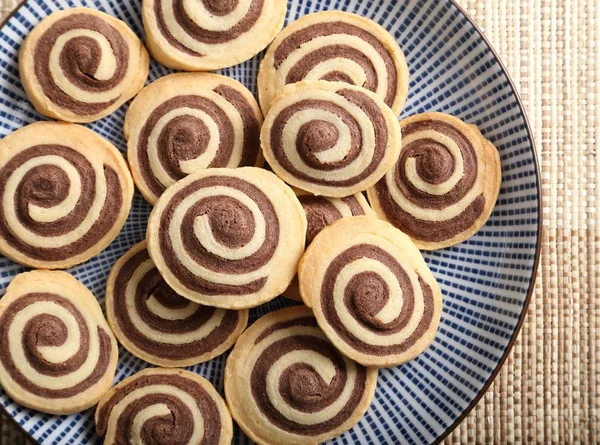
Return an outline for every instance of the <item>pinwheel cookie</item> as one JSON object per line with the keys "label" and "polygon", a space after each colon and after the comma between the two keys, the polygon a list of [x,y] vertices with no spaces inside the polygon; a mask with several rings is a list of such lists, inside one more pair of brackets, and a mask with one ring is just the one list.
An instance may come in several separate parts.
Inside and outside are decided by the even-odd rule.
{"label": "pinwheel cookie", "polygon": [[128,158],[136,184],[146,199],[153,205],[166,188],[190,173],[210,167],[262,166],[263,162],[259,140],[262,115],[254,97],[241,83],[221,75],[206,73],[178,73],[161,78],[142,90],[129,107],[123,129],[128,142]]}
{"label": "pinwheel cookie", "polygon": [[425,350],[434,338],[440,321],[442,307],[441,290],[419,251],[407,236],[386,222],[367,216],[340,219],[320,232],[308,248],[299,265],[298,276],[302,298],[311,306],[321,328],[336,347],[347,356],[366,366],[384,367],[397,365],[412,359]]}
{"label": "pinwheel cookie", "polygon": [[369,201],[379,217],[388,221],[408,235],[420,249],[431,250],[455,245],[474,235],[488,220],[496,203],[501,181],[501,167],[499,153],[492,143],[486,140],[475,126],[469,125],[457,118],[443,113],[431,112],[410,117],[402,121],[403,147],[397,163],[376,185],[368,190]]}
{"label": "pinwheel cookie", "polygon": [[285,290],[296,273],[297,264],[304,250],[306,229],[306,217],[293,191],[271,172],[253,167],[243,167],[236,169],[208,169],[186,177],[165,191],[150,214],[147,235],[149,253],[165,280],[178,294],[200,304],[231,309],[239,309],[253,307],[273,299]]}
{"label": "pinwheel cookie", "polygon": [[50,122],[38,122],[22,128],[0,141],[0,197],[2,204],[0,211],[0,252],[14,260],[29,267],[50,269],[67,268],[83,262],[98,254],[116,237],[124,224],[130,210],[134,187],[126,162],[114,146],[89,129],[73,124]]}
{"label": "pinwheel cookie", "polygon": [[246,326],[248,319],[248,310],[234,311],[199,305],[180,296],[169,287],[164,281],[150,258],[144,241],[135,245],[114,264],[108,279],[106,293],[106,311],[108,320],[119,342],[135,355],[149,362],[160,366],[171,367],[187,366],[206,361],[220,355],[232,346]]}
{"label": "pinwheel cookie", "polygon": [[354,14],[338,11],[327,11],[304,16],[285,28],[277,37],[268,50],[261,63],[258,78],[260,104],[265,114],[269,110],[277,93],[284,85],[305,80],[317,80],[340,81],[365,88],[374,92],[393,110],[395,114],[399,115],[407,98],[409,73],[405,57],[394,37],[378,24],[366,18]]}
{"label": "pinwheel cookie", "polygon": [[143,0],[143,7],[142,11],[148,46],[155,59],[171,68],[189,71],[208,71],[235,65],[252,57],[265,48],[275,37],[282,28],[286,12],[286,0],[200,0],[196,1],[176,0]]}
{"label": "pinwheel cookie", "polygon": [[73,8],[53,13],[43,20],[30,32],[19,51],[19,68],[22,82],[29,98],[40,113],[56,119],[72,122],[90,122],[107,116],[136,94],[143,86],[148,75],[149,57],[142,43],[125,23],[106,14],[87,8]]}
{"label": "pinwheel cookie", "polygon": [[339,82],[305,81],[285,86],[276,98],[265,119],[261,132],[261,143],[266,160],[277,175],[290,184],[314,194],[335,197],[346,197],[362,191],[375,184],[396,162],[401,148],[401,135],[399,123],[393,112],[376,94],[364,89]]}
{"label": "pinwheel cookie", "polygon": [[355,425],[365,413],[373,399],[377,381],[377,369],[366,368],[345,357],[326,338],[309,309],[303,306],[296,306],[269,313],[261,318],[242,334],[227,361],[225,372],[225,393],[232,415],[238,424],[253,441],[262,444],[291,444],[306,445],[324,442],[342,433]]}
{"label": "pinwheel cookie", "polygon": [[143,370],[119,383],[104,396],[98,405],[95,416],[97,434],[103,436],[105,445],[122,444],[150,445],[161,444],[187,444],[230,445],[233,435],[232,418],[224,401],[213,386],[205,379],[191,372],[178,369],[163,369],[158,368]]}
{"label": "pinwheel cookie", "polygon": [[76,413],[95,405],[111,386],[115,373],[118,357],[117,343],[93,294],[71,275],[61,271],[36,270],[17,275],[10,284],[0,303],[0,384],[13,400],[24,406],[44,412],[59,415]]}

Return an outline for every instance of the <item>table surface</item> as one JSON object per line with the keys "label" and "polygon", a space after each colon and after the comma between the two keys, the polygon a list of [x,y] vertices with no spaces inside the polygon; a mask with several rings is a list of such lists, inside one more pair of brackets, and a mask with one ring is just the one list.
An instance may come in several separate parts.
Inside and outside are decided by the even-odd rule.
{"label": "table surface", "polygon": [[[534,294],[522,330],[506,363],[492,386],[467,418],[447,439],[446,443],[594,443],[600,441],[600,342],[597,337],[600,326],[600,261],[600,234],[597,202],[600,197],[600,3],[596,0],[458,0],[485,33],[500,55],[517,86],[526,107],[537,146],[542,173],[543,223],[542,256]],[[24,438],[9,421],[0,417],[0,445],[27,444]],[[0,0],[0,17],[9,14],[18,0]]]}

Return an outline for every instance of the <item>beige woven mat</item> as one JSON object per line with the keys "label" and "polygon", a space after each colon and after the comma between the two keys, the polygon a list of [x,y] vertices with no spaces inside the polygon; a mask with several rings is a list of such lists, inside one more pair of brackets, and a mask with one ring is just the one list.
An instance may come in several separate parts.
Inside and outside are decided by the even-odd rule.
{"label": "beige woven mat", "polygon": [[[598,206],[600,197],[600,1],[593,0],[459,0],[497,49],[518,87],[527,110],[537,145],[542,171],[543,201],[543,251],[535,292],[521,333],[508,360],[492,387],[463,423],[447,438],[447,443],[600,443],[600,282],[600,236]],[[0,422],[0,443],[7,445],[24,443],[8,420]],[[0,0],[0,14],[10,13],[17,0]]]}

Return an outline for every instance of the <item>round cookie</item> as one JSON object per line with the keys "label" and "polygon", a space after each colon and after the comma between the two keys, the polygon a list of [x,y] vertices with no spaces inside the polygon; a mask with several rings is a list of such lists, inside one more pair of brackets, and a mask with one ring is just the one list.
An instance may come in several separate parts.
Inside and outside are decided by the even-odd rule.
{"label": "round cookie", "polygon": [[47,413],[61,415],[77,413],[93,406],[109,389],[114,378],[118,357],[118,346],[96,299],[86,287],[69,274],[61,271],[36,270],[19,274],[12,280],[0,302],[0,384],[12,399],[23,406]]}
{"label": "round cookie", "polygon": [[205,379],[191,372],[178,369],[168,369],[154,368],[141,371],[125,379],[110,390],[99,403],[95,413],[96,431],[99,436],[104,436],[104,444],[134,444],[138,445],[183,444],[229,445],[233,436],[233,422],[225,402],[213,386]]}
{"label": "round cookie", "polygon": [[276,98],[265,119],[261,132],[261,143],[266,160],[277,175],[290,184],[314,194],[335,197],[345,197],[362,191],[375,184],[397,161],[401,146],[401,133],[398,121],[391,109],[374,93],[364,89],[339,82],[315,81],[305,81],[285,86]]}
{"label": "round cookie", "polygon": [[133,182],[125,161],[122,156],[114,146],[89,129],[73,124],[50,122],[37,122],[20,129],[0,141],[0,197],[2,204],[0,211],[0,253],[20,263],[33,268],[56,269],[71,267],[86,261],[105,249],[119,233],[129,214],[134,190]]}
{"label": "round cookie", "polygon": [[345,357],[326,338],[309,309],[303,306],[295,306],[266,314],[242,334],[229,357],[225,369],[225,394],[233,417],[246,434],[254,441],[261,444],[277,444],[302,445],[315,444],[326,441],[353,427],[366,412],[373,399],[377,382],[377,369],[363,367]]}
{"label": "round cookie", "polygon": [[20,48],[19,57],[19,69],[23,87],[37,111],[44,115],[60,120],[71,122],[92,122],[110,114],[132,97],[142,88],[148,75],[149,65],[149,56],[141,41],[125,23],[104,13],[84,7],[79,7],[56,12],[42,20],[28,35]]}
{"label": "round cookie", "polygon": [[143,0],[142,13],[146,34],[147,45],[154,58],[162,64],[170,68],[188,71],[208,71],[232,66],[249,59],[264,49],[282,29],[286,12],[287,1],[278,0],[229,0],[225,1],[207,0],[196,1],[178,0]]}
{"label": "round cookie", "polygon": [[464,241],[481,229],[491,215],[499,193],[501,178],[501,166],[498,150],[484,138],[476,127],[465,123],[453,116],[437,112],[430,112],[402,119],[403,145],[397,164],[376,185],[368,190],[368,197],[373,208],[380,218],[388,221],[408,235],[421,250],[432,250],[452,246]]}
{"label": "round cookie", "polygon": [[424,351],[434,339],[441,318],[442,300],[440,288],[419,251],[407,236],[386,222],[367,216],[340,219],[320,232],[308,248],[299,265],[298,277],[302,298],[310,304],[321,328],[336,347],[348,357],[366,366],[387,367],[398,365],[411,360]]}
{"label": "round cookie", "polygon": [[125,135],[128,141],[128,158],[135,182],[147,201],[153,205],[165,189],[188,174],[210,167],[262,166],[264,161],[260,148],[260,129],[263,120],[261,112],[253,96],[241,83],[224,76],[208,73],[180,73],[168,75],[157,80],[142,90],[134,100],[128,110],[124,126]]}
{"label": "round cookie", "polygon": [[200,304],[231,309],[240,309],[254,307],[273,299],[285,290],[296,273],[297,264],[305,249],[306,217],[294,192],[272,173],[255,167],[243,167],[236,169],[207,169],[186,177],[169,188],[159,199],[150,216],[147,234],[149,252],[165,281],[179,294]]}
{"label": "round cookie", "polygon": [[[295,191],[306,214],[307,222],[306,247],[310,244],[315,236],[324,228],[340,218],[363,215],[375,215],[361,192],[344,198],[333,198],[322,196],[316,196],[298,189]],[[297,276],[290,285],[283,295],[288,298],[299,301],[303,301],[299,292]]]}
{"label": "round cookie", "polygon": [[151,259],[144,241],[135,245],[114,264],[108,277],[106,293],[106,310],[108,322],[120,343],[134,355],[156,365],[166,367],[181,367],[188,366],[209,360],[221,354],[231,347],[246,327],[248,320],[248,310],[234,311],[199,305],[180,296],[165,283]]}
{"label": "round cookie", "polygon": [[372,20],[350,13],[338,11],[328,11],[306,15],[285,28],[272,43],[261,63],[258,76],[259,100],[264,113],[268,112],[276,94],[284,85],[305,80],[341,81],[365,88],[376,93],[398,116],[401,112],[407,97],[409,84],[409,72],[405,57],[394,37]]}

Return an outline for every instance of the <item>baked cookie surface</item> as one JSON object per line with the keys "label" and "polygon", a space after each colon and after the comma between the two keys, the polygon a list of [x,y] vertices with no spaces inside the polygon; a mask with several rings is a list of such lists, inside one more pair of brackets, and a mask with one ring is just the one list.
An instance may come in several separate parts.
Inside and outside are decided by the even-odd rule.
{"label": "baked cookie surface", "polygon": [[0,383],[9,396],[19,404],[43,412],[60,415],[77,413],[93,406],[109,389],[114,378],[118,357],[117,343],[103,315],[101,308],[93,294],[82,284],[69,274],[61,271],[36,270],[17,275],[8,286],[6,293],[0,300]]}
{"label": "baked cookie surface", "polygon": [[388,221],[408,235],[421,250],[432,250],[451,246],[466,240],[482,228],[491,215],[498,196],[501,182],[501,168],[499,152],[492,143],[486,140],[475,126],[469,125],[450,115],[436,112],[430,112],[413,116],[401,121],[403,136],[403,146],[397,163],[376,185],[367,191],[370,203],[379,217]]}
{"label": "baked cookie surface", "polygon": [[401,364],[414,358],[426,349],[434,338],[441,318],[442,300],[440,288],[417,248],[407,236],[386,222],[369,216],[361,216],[341,219],[320,231],[308,248],[299,265],[298,275],[301,295],[304,301],[310,305],[321,328],[336,347],[348,357],[366,366],[388,367]]}
{"label": "baked cookie surface", "polygon": [[127,378],[112,388],[100,401],[95,413],[96,429],[98,435],[103,436],[105,445],[133,443],[137,445],[186,444],[230,445],[233,435],[232,418],[224,401],[212,384],[200,376],[191,372],[179,369],[151,368],[139,372]]}
{"label": "baked cookie surface", "polygon": [[134,188],[132,179],[123,156],[112,144],[87,128],[73,124],[53,122],[37,122],[20,129],[0,140],[0,189],[2,204],[0,211],[0,253],[20,263],[33,268],[56,269],[68,268],[86,261],[105,249],[119,233],[129,214]]}
{"label": "baked cookie surface", "polygon": [[201,0],[197,1],[181,0],[143,0],[142,15],[147,38],[147,45],[154,58],[162,64],[171,68],[189,71],[210,71],[235,65],[252,57],[265,48],[275,37],[282,28],[286,12],[287,1],[278,0]]}
{"label": "baked cookie surface", "polygon": [[154,204],[165,189],[187,175],[201,169],[219,167],[261,166],[264,162],[260,148],[260,128],[263,120],[261,112],[252,94],[239,82],[227,77],[210,73],[177,73],[160,78],[142,90],[129,107],[124,126],[125,135],[128,141],[128,159],[136,185],[149,203]]}
{"label": "baked cookie surface", "polygon": [[119,342],[133,354],[153,364],[166,367],[181,367],[188,366],[209,360],[221,354],[231,347],[245,328],[248,320],[248,310],[234,311],[199,305],[180,296],[167,285],[160,275],[149,255],[144,241],[135,245],[115,263],[108,278],[106,294],[106,312],[108,321]]}
{"label": "baked cookie surface", "polygon": [[20,48],[19,57],[19,69],[23,87],[37,111],[44,115],[60,120],[71,122],[91,122],[107,116],[136,94],[143,86],[149,71],[149,56],[141,41],[125,23],[104,13],[92,9],[80,7],[55,12],[40,22],[28,35]]}
{"label": "baked cookie surface", "polygon": [[276,94],[284,85],[305,80],[318,80],[341,81],[373,91],[399,116],[407,97],[409,82],[409,74],[405,57],[395,38],[382,27],[373,21],[355,14],[339,11],[325,11],[304,16],[287,26],[276,38],[267,51],[261,63],[258,78],[260,104],[264,113],[268,112]]}
{"label": "baked cookie surface", "polygon": [[305,81],[285,86],[277,96],[265,119],[261,132],[261,144],[265,158],[275,173],[289,184],[314,194],[335,197],[346,197],[362,191],[375,184],[396,162],[401,148],[401,135],[399,123],[393,112],[376,94],[364,89],[340,82],[314,81]]}
{"label": "baked cookie surface", "polygon": [[297,264],[304,250],[306,229],[306,218],[300,204],[293,191],[271,172],[253,167],[243,167],[236,169],[208,169],[188,176],[169,188],[159,199],[150,216],[147,234],[149,252],[165,281],[179,294],[200,304],[230,309],[250,308],[271,300],[282,293],[290,283],[296,272]]}
{"label": "baked cookie surface", "polygon": [[269,313],[261,318],[242,334],[228,359],[225,370],[225,393],[232,415],[238,424],[253,441],[262,444],[316,444],[335,437],[355,425],[364,414],[373,400],[377,379],[377,369],[366,368],[345,357],[327,340],[309,309],[303,306],[295,306]]}

